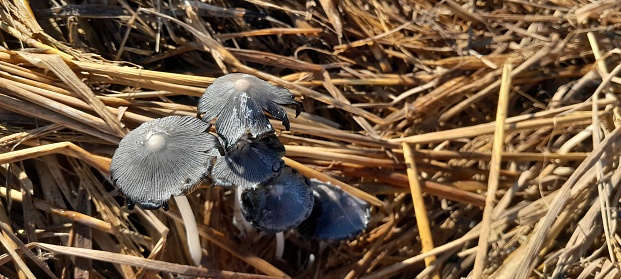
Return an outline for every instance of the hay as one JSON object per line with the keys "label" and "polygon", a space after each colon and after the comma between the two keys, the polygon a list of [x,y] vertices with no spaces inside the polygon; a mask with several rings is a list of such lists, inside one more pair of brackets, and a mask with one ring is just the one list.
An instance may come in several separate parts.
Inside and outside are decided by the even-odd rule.
{"label": "hay", "polygon": [[[95,1],[57,6],[58,1],[0,1],[0,197],[0,264],[0,274],[13,278],[69,277],[82,278],[169,278],[175,275],[210,277],[379,278],[458,278],[462,276],[500,278],[552,277],[587,278],[618,278],[621,255],[617,208],[621,194],[619,89],[621,18],[618,1],[422,1],[414,0],[392,1],[160,1]],[[231,194],[219,188],[197,190],[189,196],[198,222],[205,255],[202,268],[191,267],[182,222],[174,204],[169,212],[127,210],[107,177],[110,158],[122,136],[143,122],[167,115],[195,115],[197,99],[214,78],[229,72],[246,72],[290,89],[300,98],[305,112],[291,120],[291,131],[272,121],[287,149],[287,163],[308,176],[328,180],[374,205],[370,227],[356,239],[324,246],[287,231],[284,261],[274,258],[275,236],[254,232],[244,235],[231,222],[234,212]]]}

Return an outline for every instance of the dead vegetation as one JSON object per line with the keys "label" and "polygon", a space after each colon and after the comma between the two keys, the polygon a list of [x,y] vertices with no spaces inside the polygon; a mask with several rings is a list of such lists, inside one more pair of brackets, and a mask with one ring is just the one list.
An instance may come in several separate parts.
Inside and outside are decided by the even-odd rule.
{"label": "dead vegetation", "polygon": [[[620,278],[621,241],[618,228],[621,170],[618,163],[621,137],[618,101],[621,15],[619,1],[454,1],[399,0],[237,1],[121,0],[111,1],[0,1],[0,182],[1,274],[14,278],[74,277],[79,278],[170,278],[174,275],[215,277],[376,278],[461,278],[504,278],[551,277],[558,278]],[[174,204],[170,211],[127,210],[108,179],[109,159],[121,137],[142,122],[168,115],[195,115],[197,99],[214,78],[229,72],[246,72],[288,88],[301,99],[305,113],[292,120],[290,133],[273,121],[287,150],[287,163],[308,176],[331,181],[374,205],[369,230],[352,241],[326,245],[304,239],[295,232],[286,233],[285,261],[274,258],[274,236],[253,232],[243,236],[231,221],[234,214],[230,194],[218,188],[198,190],[188,197],[196,212],[205,254],[203,268],[192,267],[184,245],[183,225]]]}

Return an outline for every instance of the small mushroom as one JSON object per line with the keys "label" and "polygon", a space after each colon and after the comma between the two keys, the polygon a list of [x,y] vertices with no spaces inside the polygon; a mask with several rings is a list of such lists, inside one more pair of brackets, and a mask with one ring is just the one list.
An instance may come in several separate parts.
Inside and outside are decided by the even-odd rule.
{"label": "small mushroom", "polygon": [[205,178],[209,175],[215,158],[212,151],[217,151],[220,145],[216,137],[208,133],[210,125],[196,118],[187,116],[169,116],[144,123],[125,136],[121,141],[118,148],[113,155],[110,170],[111,178],[127,199],[128,208],[132,209],[136,203],[143,209],[157,209],[161,207],[168,210],[168,202],[171,197],[185,194],[190,192]]}
{"label": "small mushroom", "polygon": [[257,139],[252,139],[242,140],[238,142],[228,150],[223,157],[214,150],[211,154],[218,157],[212,171],[212,180],[216,186],[229,187],[237,187],[246,188],[253,187],[278,175],[281,171],[284,165],[282,158],[285,153],[285,148],[275,135],[271,134]]}
{"label": "small mushroom", "polygon": [[312,210],[313,204],[313,195],[307,179],[292,168],[285,167],[280,174],[280,175],[271,180],[261,184],[254,188],[245,189],[241,195],[241,209],[243,214],[247,221],[251,222],[256,228],[269,233],[275,233],[294,228],[307,218],[308,218]]}
{"label": "small mushroom", "polygon": [[324,183],[315,179],[311,179],[314,197],[314,206],[311,215],[303,222],[297,228],[301,234],[314,239],[332,241],[337,241],[347,239],[360,233],[367,227],[370,216],[369,206],[366,202],[343,191],[339,188],[330,184]]}
{"label": "small mushroom", "polygon": [[198,105],[198,112],[204,121],[208,122],[216,118],[216,131],[225,141],[227,149],[246,136],[254,138],[274,132],[273,128],[263,113],[265,111],[275,118],[281,120],[286,129],[290,130],[290,126],[286,111],[278,105],[296,105],[296,117],[299,113],[300,107],[291,94],[287,89],[275,86],[263,80],[251,75],[238,73],[233,73],[218,78],[207,88]]}

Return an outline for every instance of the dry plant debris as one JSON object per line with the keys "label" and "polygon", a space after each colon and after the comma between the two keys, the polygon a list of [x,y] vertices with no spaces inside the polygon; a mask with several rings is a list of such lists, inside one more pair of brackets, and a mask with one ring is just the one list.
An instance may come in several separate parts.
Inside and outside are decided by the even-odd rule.
{"label": "dry plant debris", "polygon": [[[212,277],[375,278],[480,278],[620,278],[621,252],[617,210],[621,195],[619,86],[621,11],[619,1],[542,1],[312,0],[180,1],[176,0],[44,1],[0,0],[0,230],[0,273],[11,278],[73,277],[78,278],[171,278],[176,275]],[[183,225],[173,203],[169,212],[124,208],[108,179],[109,159],[123,135],[147,120],[172,115],[195,116],[198,98],[215,77],[234,72],[251,74],[292,90],[304,106],[299,118],[290,110],[291,132],[278,121],[271,121],[287,151],[286,163],[308,176],[337,185],[373,205],[370,228],[354,240],[323,245],[292,232],[287,233],[284,258],[275,259],[275,236],[254,231],[243,235],[232,222],[234,211],[230,192],[221,188],[199,189],[189,196],[198,221],[205,256],[202,267],[192,267],[184,241]],[[506,94],[506,105],[498,105],[501,94]]]}

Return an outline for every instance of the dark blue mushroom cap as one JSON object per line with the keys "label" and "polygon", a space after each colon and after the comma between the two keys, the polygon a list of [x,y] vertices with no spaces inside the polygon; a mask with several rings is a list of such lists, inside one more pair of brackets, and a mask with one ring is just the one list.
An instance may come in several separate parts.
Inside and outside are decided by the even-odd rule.
{"label": "dark blue mushroom cap", "polygon": [[312,179],[311,182],[315,201],[312,213],[298,228],[299,233],[308,237],[320,240],[337,241],[347,239],[359,234],[367,227],[370,216],[369,206],[366,202],[343,191],[338,187]]}
{"label": "dark blue mushroom cap", "polygon": [[215,151],[211,153],[218,158],[212,170],[212,179],[215,186],[249,188],[271,179],[276,176],[281,172],[284,165],[282,158],[285,153],[285,148],[275,135],[271,134],[257,139],[242,139],[226,151],[225,155],[221,155]]}
{"label": "dark blue mushroom cap", "polygon": [[274,132],[273,128],[263,112],[267,112],[273,117],[281,121],[288,131],[290,126],[286,111],[278,105],[296,105],[299,113],[299,104],[294,100],[293,96],[287,89],[275,86],[268,82],[251,75],[238,73],[234,73],[217,78],[206,90],[204,94],[199,100],[198,111],[203,120],[208,122],[216,118],[216,132],[224,139],[227,149],[245,137],[255,138]]}
{"label": "dark blue mushroom cap", "polygon": [[113,156],[110,168],[111,178],[125,196],[130,209],[136,204],[145,209],[157,209],[161,207],[167,208],[169,199],[173,196],[183,195],[193,190],[202,180],[208,176],[216,156],[209,154],[220,147],[219,142],[215,136],[208,133],[210,125],[197,118],[185,116],[169,116],[144,123],[132,131],[123,138]]}
{"label": "dark blue mushroom cap", "polygon": [[313,205],[313,195],[307,179],[295,170],[285,166],[280,175],[269,181],[261,184],[254,188],[249,188],[242,191],[241,198],[241,206],[242,212],[247,221],[251,222],[256,228],[269,233],[275,233],[294,228],[297,226],[310,215]]}

